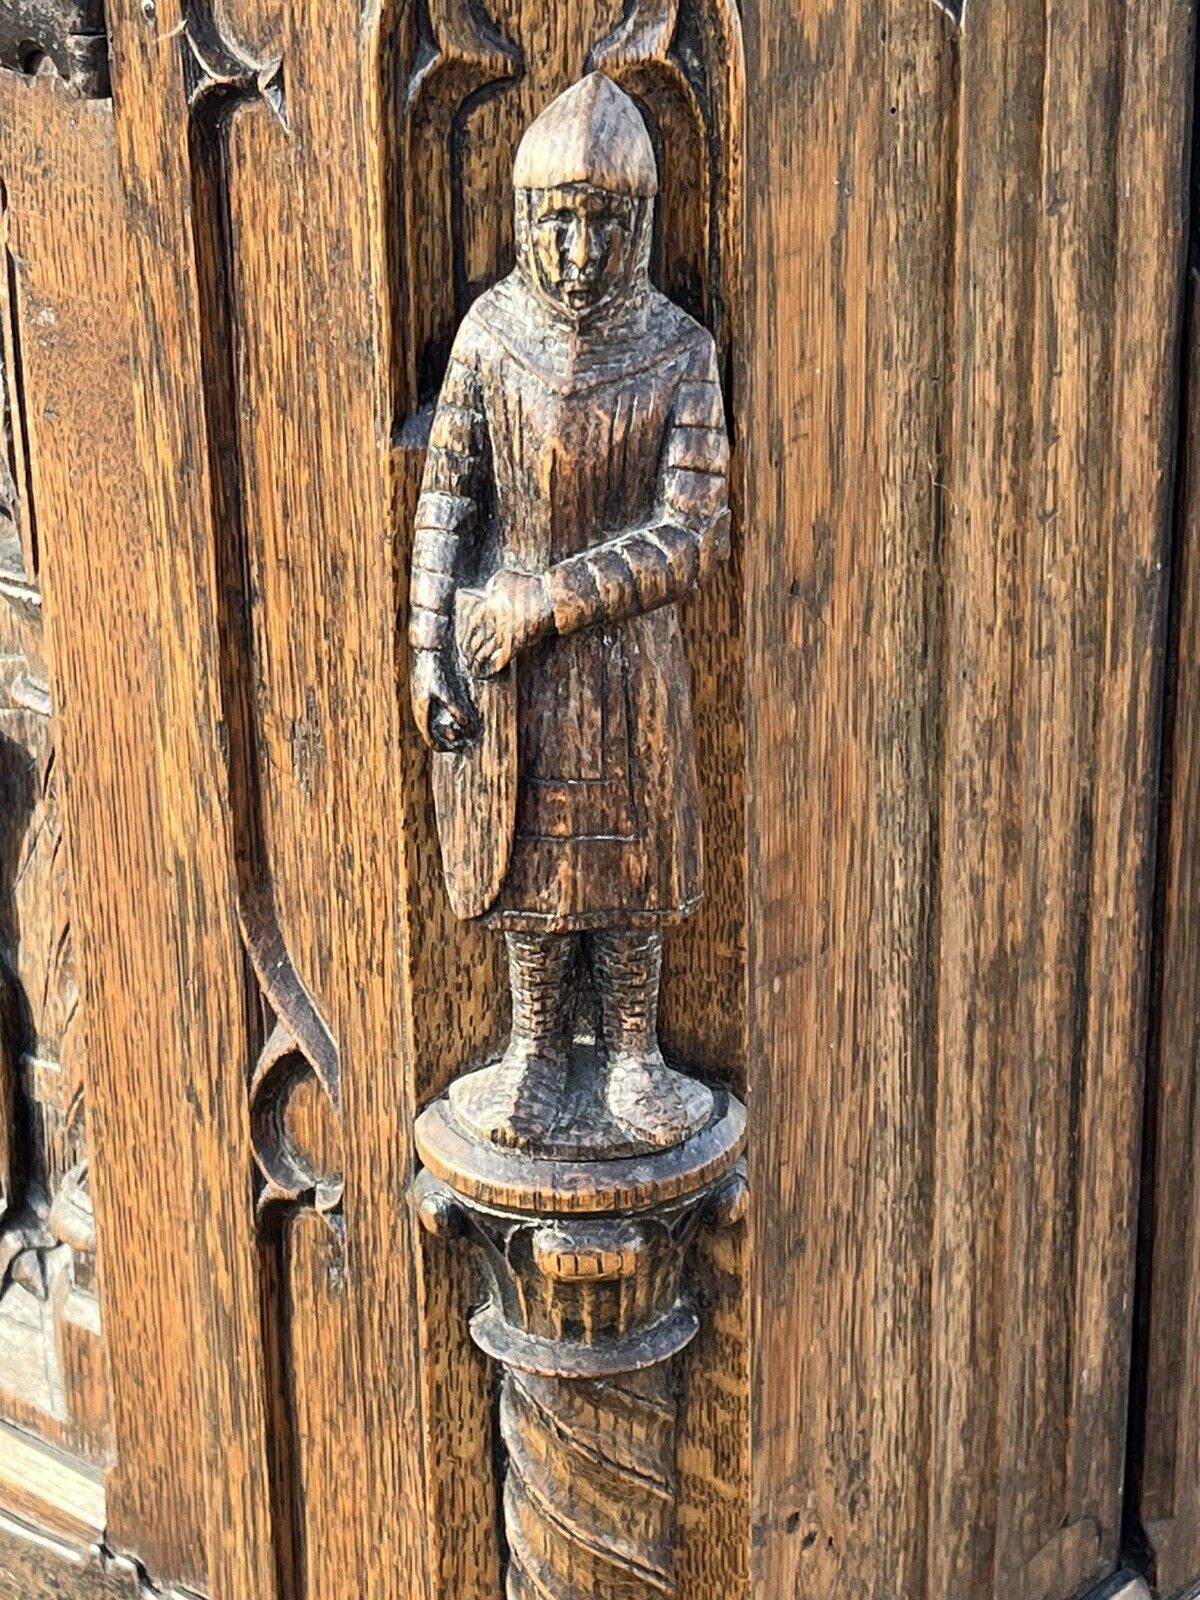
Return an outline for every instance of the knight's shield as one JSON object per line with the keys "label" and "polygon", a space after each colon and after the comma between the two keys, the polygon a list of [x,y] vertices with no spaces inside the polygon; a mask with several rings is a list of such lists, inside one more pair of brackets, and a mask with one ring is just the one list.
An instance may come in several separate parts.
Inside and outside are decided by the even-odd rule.
{"label": "knight's shield", "polygon": [[480,598],[479,592],[464,588],[456,594],[455,623],[461,681],[468,686],[478,714],[478,736],[460,751],[433,754],[433,792],[445,879],[452,907],[458,919],[480,917],[496,900],[508,868],[515,823],[517,795],[517,703],[515,662],[493,678],[473,679],[463,660],[461,640],[472,609]]}

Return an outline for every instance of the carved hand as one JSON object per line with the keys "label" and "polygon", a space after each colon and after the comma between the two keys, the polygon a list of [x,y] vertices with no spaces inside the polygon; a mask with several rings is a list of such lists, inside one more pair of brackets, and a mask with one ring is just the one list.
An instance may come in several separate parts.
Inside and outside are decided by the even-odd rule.
{"label": "carved hand", "polygon": [[476,676],[487,677],[501,672],[517,652],[549,633],[553,624],[553,614],[548,587],[544,577],[525,574],[501,568],[489,580],[482,597],[475,605],[462,634],[462,646],[470,669]]}
{"label": "carved hand", "polygon": [[474,710],[457,689],[439,651],[419,650],[414,654],[411,683],[412,706],[417,727],[426,743],[443,752],[458,751],[472,737],[475,730]]}

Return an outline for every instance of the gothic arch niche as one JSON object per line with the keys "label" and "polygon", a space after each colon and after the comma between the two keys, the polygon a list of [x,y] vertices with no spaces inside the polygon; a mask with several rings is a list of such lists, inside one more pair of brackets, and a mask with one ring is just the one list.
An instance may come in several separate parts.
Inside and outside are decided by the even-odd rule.
{"label": "gothic arch niche", "polygon": [[[475,296],[508,271],[512,260],[511,163],[523,129],[551,99],[588,70],[603,69],[639,101],[655,139],[661,172],[655,276],[660,286],[709,326],[716,337],[731,428],[732,559],[717,580],[687,602],[682,617],[693,679],[695,736],[702,783],[702,824],[710,840],[741,838],[744,758],[741,719],[727,713],[740,700],[743,677],[740,514],[742,462],[732,384],[742,252],[742,159],[745,77],[740,15],[735,0],[577,0],[570,6],[546,6],[530,0],[397,0],[384,21],[385,103],[396,118],[386,140],[393,450],[392,459],[393,559],[398,615],[404,611],[412,525],[432,408],[458,322]],[[428,997],[430,1050],[414,1040],[417,1099],[424,1102],[445,1087],[445,1063],[435,1041],[447,1035],[484,1051],[501,979],[489,944],[453,923],[438,876],[424,760],[418,749],[406,771],[416,916],[409,951],[416,992]],[[745,1087],[744,878],[741,848],[710,853],[705,902],[668,949],[663,1023],[687,1057],[725,1076],[736,1093]],[[408,679],[402,646],[397,683]]]}
{"label": "gothic arch niche", "polygon": [[570,7],[546,7],[515,0],[412,0],[399,11],[395,47],[386,60],[398,64],[391,97],[397,117],[393,179],[393,386],[396,423],[402,440],[418,444],[422,429],[413,419],[437,392],[456,325],[472,300],[511,267],[513,243],[509,182],[513,156],[522,131],[555,95],[589,69],[604,70],[640,102],[655,140],[662,178],[655,271],[660,286],[712,328],[724,358],[728,354],[739,259],[741,126],[744,80],[740,20],[733,0],[581,0]]}
{"label": "gothic arch niche", "polygon": [[[513,259],[511,165],[522,131],[551,100],[589,70],[603,70],[639,102],[655,143],[661,181],[654,278],[669,295],[710,327],[716,338],[732,432],[733,554],[725,569],[680,609],[693,690],[693,717],[706,861],[706,898],[697,914],[667,941],[662,1008],[663,1037],[678,1055],[740,1095],[746,1082],[744,810],[741,453],[730,386],[739,315],[744,74],[740,18],[734,0],[579,0],[555,7],[533,0],[397,0],[385,27],[383,100],[394,118],[386,137],[394,560],[398,616],[404,617],[414,517],[432,411],[458,322],[474,299],[509,270]],[[676,1567],[679,1600],[747,1593],[749,1528],[746,1310],[742,1229],[701,1239],[693,1268],[702,1328],[681,1378],[678,1458],[679,1533]],[[498,1591],[497,1490],[491,1442],[497,1429],[490,1378],[465,1334],[474,1292],[465,1262],[422,1238],[420,1293],[431,1543],[437,1600],[483,1600]],[[462,1060],[488,1051],[508,1016],[496,941],[451,914],[438,863],[426,758],[407,714],[408,646],[399,641],[396,672],[403,712],[406,867],[410,890],[405,954],[415,1006],[411,1059],[417,1105],[434,1100]]]}

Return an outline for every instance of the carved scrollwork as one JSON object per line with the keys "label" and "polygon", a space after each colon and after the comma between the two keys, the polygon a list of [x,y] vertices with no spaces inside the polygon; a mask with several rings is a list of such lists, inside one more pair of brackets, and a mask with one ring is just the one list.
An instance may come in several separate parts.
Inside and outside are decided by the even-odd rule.
{"label": "carved scrollwork", "polygon": [[259,98],[284,122],[285,118],[281,56],[274,55],[258,60],[223,34],[213,11],[211,0],[191,0],[186,17],[184,35],[187,47],[183,62],[189,102],[193,115],[202,122],[212,114],[211,107]]}
{"label": "carved scrollwork", "polygon": [[266,1008],[274,1019],[252,1074],[249,1091],[253,1148],[262,1183],[257,1202],[260,1217],[273,1207],[309,1207],[339,1229],[342,1182],[339,1057],[335,1040],[287,954],[268,900],[259,892],[242,900],[242,934]]}
{"label": "carved scrollwork", "polygon": [[270,1205],[309,1205],[322,1216],[331,1217],[341,1204],[343,1185],[341,1169],[341,1129],[329,1087],[285,1024],[277,1021],[264,1046],[251,1081],[250,1096],[254,1154],[264,1182],[257,1201],[260,1212]]}
{"label": "carved scrollwork", "polygon": [[192,122],[192,164],[202,352],[221,603],[221,680],[226,724],[230,799],[236,833],[240,928],[266,1017],[265,1040],[249,1079],[252,1146],[259,1177],[258,1216],[263,1219],[291,1208],[310,1208],[339,1233],[342,1190],[339,1063],[336,1043],[287,950],[274,900],[261,806],[258,740],[249,688],[255,677],[255,654],[246,589],[251,564],[242,483],[241,401],[236,356],[235,260],[226,146],[227,123],[238,107],[261,104],[286,128],[283,62],[278,54],[255,55],[222,32],[211,0],[192,0],[186,16],[183,68]]}

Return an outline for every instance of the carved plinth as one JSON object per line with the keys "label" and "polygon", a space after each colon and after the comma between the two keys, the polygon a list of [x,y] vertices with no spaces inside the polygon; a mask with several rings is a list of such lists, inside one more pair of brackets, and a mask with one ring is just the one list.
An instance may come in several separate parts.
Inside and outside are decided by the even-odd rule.
{"label": "carved plinth", "polygon": [[745,1184],[739,1160],[745,1137],[745,1110],[737,1100],[718,1092],[708,1124],[684,1144],[655,1153],[581,1159],[504,1149],[473,1138],[456,1122],[448,1098],[436,1102],[416,1123],[417,1146],[425,1166],[415,1186],[419,1215],[432,1234],[468,1240],[478,1251],[489,1292],[470,1324],[473,1339],[502,1367],[500,1417],[508,1464],[504,1494],[509,1600],[661,1600],[674,1594],[676,1357],[692,1339],[699,1323],[683,1287],[688,1247],[702,1224],[723,1225],[740,1216]]}

